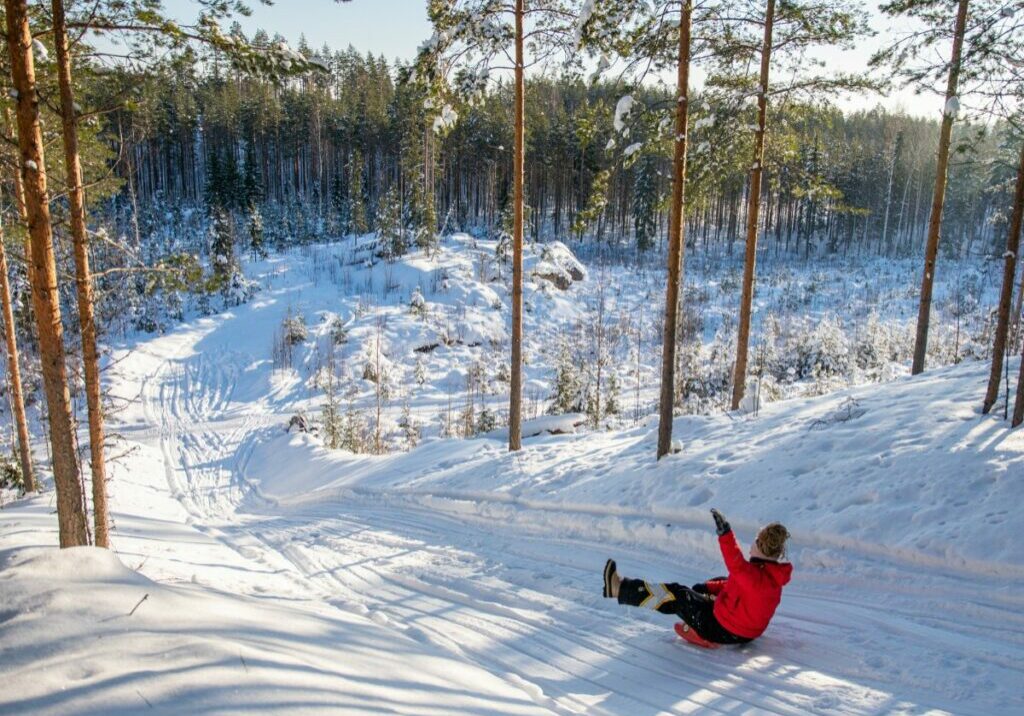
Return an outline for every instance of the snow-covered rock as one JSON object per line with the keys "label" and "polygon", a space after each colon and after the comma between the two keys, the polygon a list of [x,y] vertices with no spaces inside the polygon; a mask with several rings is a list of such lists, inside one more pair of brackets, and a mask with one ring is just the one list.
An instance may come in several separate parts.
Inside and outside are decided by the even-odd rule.
{"label": "snow-covered rock", "polygon": [[530,275],[550,283],[562,290],[566,290],[571,287],[574,282],[584,280],[586,276],[586,271],[584,267],[567,247],[562,242],[551,242],[541,247],[539,255],[534,255],[528,260],[524,261],[524,266]]}

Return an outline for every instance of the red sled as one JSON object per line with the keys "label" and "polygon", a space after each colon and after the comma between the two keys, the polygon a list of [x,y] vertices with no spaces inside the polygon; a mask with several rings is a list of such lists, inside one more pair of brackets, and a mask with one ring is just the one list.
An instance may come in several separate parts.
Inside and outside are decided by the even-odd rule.
{"label": "red sled", "polygon": [[681,621],[674,625],[675,632],[683,639],[690,643],[702,648],[711,649],[716,649],[720,647],[720,644],[706,640],[701,636],[685,622]]}

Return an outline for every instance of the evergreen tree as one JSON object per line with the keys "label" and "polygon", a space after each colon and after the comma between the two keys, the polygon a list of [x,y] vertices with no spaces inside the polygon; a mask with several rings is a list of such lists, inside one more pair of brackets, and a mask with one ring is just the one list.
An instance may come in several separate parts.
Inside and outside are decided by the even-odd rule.
{"label": "evergreen tree", "polygon": [[634,177],[633,223],[637,249],[642,253],[651,249],[656,242],[658,230],[658,217],[662,201],[659,168],[660,163],[656,157],[645,152],[635,164]]}
{"label": "evergreen tree", "polygon": [[401,200],[397,188],[393,186],[385,194],[379,204],[375,222],[377,237],[377,254],[388,260],[393,261],[404,256],[406,251],[405,234]]}
{"label": "evergreen tree", "polygon": [[[1006,68],[1020,62],[1024,43],[1024,17],[1008,3],[999,0],[892,0],[881,5],[881,10],[889,16],[913,18],[916,23],[913,32],[904,33],[872,57],[872,65],[887,67],[895,79],[918,90],[933,91],[935,83],[946,80],[932,198],[922,276],[912,373],[917,374],[925,370],[930,324],[933,286],[944,215],[954,123],[967,108],[967,102],[972,94],[985,94],[985,86],[997,85],[996,94],[1015,94],[1005,92]],[[951,49],[948,61],[934,52],[935,45],[948,42]],[[1010,84],[1020,86],[1019,74],[1011,72]]]}
{"label": "evergreen tree", "polygon": [[326,365],[321,368],[317,376],[317,384],[324,392],[325,401],[321,409],[324,443],[329,449],[337,449],[343,446],[345,427],[345,419],[341,411],[338,381],[335,369],[333,350],[329,353],[329,359]]}
{"label": "evergreen tree", "polygon": [[265,245],[263,219],[261,212],[257,204],[250,204],[248,224],[248,231],[250,242],[250,250],[254,261],[258,259],[266,258],[268,254]]}
{"label": "evergreen tree", "polygon": [[[428,14],[435,29],[434,37],[420,49],[416,70],[437,88],[438,79],[455,64],[461,65],[455,79],[461,94],[467,96],[479,94],[489,79],[491,61],[500,56],[513,57],[513,169],[512,173],[514,225],[512,246],[513,260],[511,362],[509,412],[509,451],[521,450],[522,390],[522,272],[525,204],[525,87],[526,49],[545,58],[558,48],[564,51],[567,63],[573,60],[576,6],[567,0],[533,0],[527,10],[526,0],[505,4],[488,0],[431,0],[428,4]],[[443,122],[455,113],[447,106],[440,116]],[[530,43],[526,45],[528,30]]]}
{"label": "evergreen tree", "polygon": [[221,292],[227,294],[233,285],[238,269],[237,261],[234,250],[233,222],[230,214],[226,209],[215,206],[212,210],[212,221],[210,229],[212,274],[208,286],[208,292]]}
{"label": "evergreen tree", "polygon": [[560,347],[554,385],[554,391],[551,397],[551,404],[549,408],[549,413],[554,415],[578,412],[582,409],[582,393],[583,385],[578,366],[567,343],[563,342]]}
{"label": "evergreen tree", "polygon": [[361,152],[356,149],[351,158],[349,164],[348,219],[348,234],[362,235],[370,231],[366,215],[366,207],[363,190],[363,157]]}

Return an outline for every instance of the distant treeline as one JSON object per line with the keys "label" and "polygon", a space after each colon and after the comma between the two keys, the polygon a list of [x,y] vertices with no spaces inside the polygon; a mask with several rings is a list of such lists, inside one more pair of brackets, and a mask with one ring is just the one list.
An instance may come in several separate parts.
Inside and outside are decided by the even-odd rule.
{"label": "distant treeline", "polygon": [[[512,101],[510,88],[500,85],[474,104],[456,107],[459,121],[437,133],[421,96],[398,80],[404,69],[352,50],[315,52],[302,45],[299,50],[322,61],[326,70],[278,85],[234,73],[228,66],[179,59],[156,74],[108,77],[93,90],[99,94],[133,88],[135,101],[106,118],[106,130],[122,151],[117,170],[125,182],[112,207],[123,220],[138,214],[141,235],[164,222],[168,209],[217,203],[242,213],[259,206],[269,238],[279,243],[372,231],[384,195],[393,188],[400,196],[407,222],[430,220],[439,230],[460,229],[489,234],[503,229],[511,189]],[[829,105],[786,104],[772,107],[762,219],[763,250],[853,252],[907,255],[918,252],[925,233],[934,178],[938,122],[881,110],[843,112]],[[643,125],[628,139],[613,128],[614,108],[626,90],[604,81],[593,84],[569,77],[536,77],[527,82],[527,238],[584,238],[642,251],[663,242],[666,228],[670,141],[643,140]],[[996,252],[1004,234],[995,230],[1008,201],[1014,159],[1000,146],[1000,130],[959,122],[943,224],[943,251],[958,254]],[[687,211],[687,242],[715,251],[731,251],[743,238],[751,143],[741,116],[727,134],[692,144],[691,169]],[[654,113],[672,104],[659,90],[633,92],[638,104]],[[707,117],[715,117],[714,99],[699,100]],[[429,189],[433,191],[433,212],[422,211]]]}

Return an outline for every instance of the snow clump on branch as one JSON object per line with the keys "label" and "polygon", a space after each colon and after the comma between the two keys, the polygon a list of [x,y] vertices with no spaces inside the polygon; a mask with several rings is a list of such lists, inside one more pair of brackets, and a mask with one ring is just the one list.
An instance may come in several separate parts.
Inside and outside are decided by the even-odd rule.
{"label": "snow clump on branch", "polygon": [[616,106],[613,120],[613,124],[616,131],[622,133],[626,130],[625,121],[629,116],[634,105],[634,98],[630,95],[625,95],[619,99]]}

